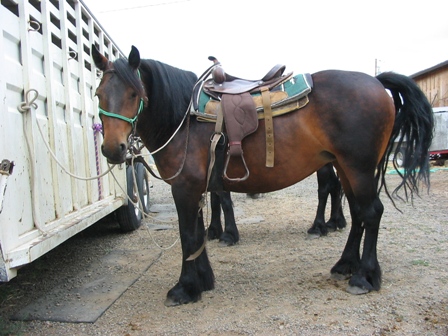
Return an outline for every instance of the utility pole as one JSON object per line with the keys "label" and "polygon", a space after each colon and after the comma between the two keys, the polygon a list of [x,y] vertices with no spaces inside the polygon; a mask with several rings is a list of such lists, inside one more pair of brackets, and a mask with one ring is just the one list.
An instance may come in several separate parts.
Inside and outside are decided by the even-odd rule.
{"label": "utility pole", "polygon": [[379,75],[381,72],[379,64],[381,61],[376,58],[375,59],[375,76]]}

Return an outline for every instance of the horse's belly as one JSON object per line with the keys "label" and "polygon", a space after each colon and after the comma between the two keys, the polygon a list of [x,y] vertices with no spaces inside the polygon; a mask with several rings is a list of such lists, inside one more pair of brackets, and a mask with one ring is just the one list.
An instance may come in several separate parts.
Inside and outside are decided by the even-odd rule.
{"label": "horse's belly", "polygon": [[[264,131],[264,124],[260,123],[257,132],[245,139],[243,143],[244,158],[248,167],[249,173],[249,178],[245,181],[233,183],[229,182],[225,182],[225,189],[231,191],[240,192],[257,193],[275,191],[292,185],[304,179],[330,161],[331,158],[323,154],[325,152],[316,139],[308,134],[308,130],[303,128],[304,122],[299,120],[305,118],[297,115],[300,111],[291,114],[288,118],[279,117],[274,119],[274,167],[266,167],[266,145]],[[231,158],[227,172],[228,178],[239,178],[244,176],[245,172],[244,166],[240,158]]]}

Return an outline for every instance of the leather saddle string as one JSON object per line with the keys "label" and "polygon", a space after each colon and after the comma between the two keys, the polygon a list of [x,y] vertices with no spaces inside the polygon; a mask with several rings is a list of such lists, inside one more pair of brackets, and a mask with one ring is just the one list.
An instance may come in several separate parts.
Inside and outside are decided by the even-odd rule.
{"label": "leather saddle string", "polygon": [[211,139],[210,152],[210,161],[207,174],[206,187],[205,192],[207,192],[210,179],[213,168],[215,163],[216,155],[215,153],[216,147],[219,142],[219,141],[223,135],[222,131],[223,127],[223,115],[222,110],[220,104],[217,110],[217,118],[215,126],[215,131]]}
{"label": "leather saddle string", "polygon": [[266,167],[274,167],[274,137],[273,118],[271,106],[270,92],[268,87],[261,87],[261,91],[263,106],[265,117],[265,124],[266,146]]}

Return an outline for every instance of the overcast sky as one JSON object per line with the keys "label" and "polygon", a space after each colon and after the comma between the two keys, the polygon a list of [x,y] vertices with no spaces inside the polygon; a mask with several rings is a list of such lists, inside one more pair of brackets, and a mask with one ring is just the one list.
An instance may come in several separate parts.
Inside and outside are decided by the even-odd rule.
{"label": "overcast sky", "polygon": [[407,0],[311,0],[305,1],[287,0],[82,0],[126,56],[134,44],[140,51],[142,58],[150,58],[201,74],[211,63],[207,58],[210,54],[218,58],[227,72],[241,77],[254,78],[262,77],[276,63],[286,64],[288,70],[297,73],[333,69],[355,70],[374,75],[376,58],[381,71],[393,71],[409,75],[448,60],[448,0],[411,1]]}

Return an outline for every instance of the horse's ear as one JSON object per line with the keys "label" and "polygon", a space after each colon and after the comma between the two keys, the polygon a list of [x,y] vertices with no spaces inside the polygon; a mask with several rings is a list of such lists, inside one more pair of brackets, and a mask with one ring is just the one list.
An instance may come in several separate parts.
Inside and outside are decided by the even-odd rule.
{"label": "horse's ear", "polygon": [[139,67],[140,63],[140,54],[138,50],[135,46],[132,46],[132,48],[128,58],[129,66],[130,64],[131,68],[136,69]]}
{"label": "horse's ear", "polygon": [[101,54],[98,50],[94,44],[92,44],[91,54],[93,59],[96,66],[99,70],[104,71],[106,70],[109,62],[106,57]]}

